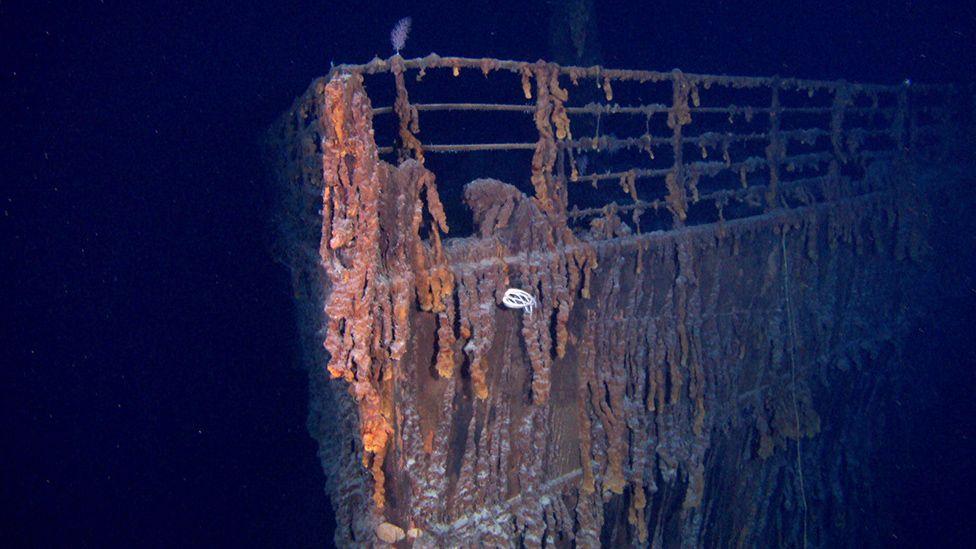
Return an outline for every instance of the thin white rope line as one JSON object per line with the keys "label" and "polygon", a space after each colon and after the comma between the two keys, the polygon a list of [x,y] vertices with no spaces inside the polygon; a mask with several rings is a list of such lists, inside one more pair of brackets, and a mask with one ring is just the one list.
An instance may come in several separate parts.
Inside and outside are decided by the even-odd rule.
{"label": "thin white rope line", "polygon": [[781,248],[783,256],[783,277],[787,316],[790,335],[790,372],[792,389],[791,394],[795,419],[796,435],[796,465],[800,492],[803,508],[803,543],[802,547],[805,549],[807,545],[807,532],[808,524],[807,517],[808,505],[805,493],[804,478],[802,466],[800,420],[796,389],[796,358],[795,354],[796,344],[796,329],[792,306],[789,281],[786,242],[786,231],[781,232]]}

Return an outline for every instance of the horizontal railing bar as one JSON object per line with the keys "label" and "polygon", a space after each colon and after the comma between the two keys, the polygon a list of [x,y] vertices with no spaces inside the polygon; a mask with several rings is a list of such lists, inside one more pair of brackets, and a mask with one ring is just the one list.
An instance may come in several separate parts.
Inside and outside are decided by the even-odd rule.
{"label": "horizontal railing bar", "polygon": [[[574,208],[568,212],[568,218],[575,220],[601,215],[611,209],[617,212],[629,212],[639,208],[646,210],[656,210],[666,207],[667,203],[665,197],[651,201],[645,201],[639,200],[624,204],[619,204],[614,201],[605,206],[583,209]],[[723,198],[739,199],[746,195],[761,192],[767,189],[769,185],[757,184],[745,188],[717,190],[699,196],[698,200],[692,201],[693,204]],[[784,190],[796,186],[825,181],[829,176],[822,175],[813,177],[782,181],[778,184]]]}
{"label": "horizontal railing bar", "polygon": [[[451,153],[466,152],[489,151],[533,150],[537,147],[537,143],[480,143],[478,144],[431,144],[423,145],[422,149],[425,153],[429,152],[434,153]],[[379,154],[386,154],[391,153],[396,149],[392,146],[378,147]]]}
{"label": "horizontal railing bar", "polygon": [[[586,137],[569,141],[558,142],[560,146],[564,148],[599,150],[610,148],[621,148],[638,147],[649,144],[654,145],[670,145],[674,144],[674,138],[669,136],[652,137],[646,136],[626,138],[617,138],[609,136],[602,136],[598,138]],[[766,132],[761,132],[745,134],[712,132],[707,132],[696,136],[682,136],[681,140],[682,144],[692,144],[714,146],[724,142],[733,143],[748,141],[766,140],[770,135]],[[830,135],[830,131],[820,128],[785,130],[779,132],[779,137],[783,139],[800,140],[811,137],[822,137]]]}
{"label": "horizontal railing bar", "polygon": [[[699,196],[698,200],[692,202],[696,204],[705,201],[712,201],[723,198],[728,198],[736,200],[740,200],[745,195],[752,193],[762,192],[768,190],[768,184],[757,184],[746,188],[730,189],[724,189],[710,192]],[[783,180],[778,183],[778,187],[781,192],[797,186],[815,183],[821,183],[829,180],[829,175],[819,175],[811,177],[789,180]]]}
{"label": "horizontal railing bar", "polygon": [[[578,139],[558,142],[560,148],[568,148],[592,150],[603,150],[617,147],[622,148],[639,147],[643,145],[672,145],[674,141],[672,137],[648,137],[618,138],[605,136],[596,139],[587,137]],[[444,144],[431,144],[421,146],[425,152],[442,153],[489,151],[534,150],[538,144],[533,142],[512,142],[508,143]],[[697,136],[681,137],[682,144],[716,146],[726,142],[733,143],[764,140],[770,138],[766,132],[746,134],[708,132]],[[801,141],[810,137],[824,137],[830,135],[830,131],[820,128],[783,130],[778,134],[781,139]],[[891,133],[889,129],[871,129],[854,128],[846,130],[850,133],[855,131],[868,136],[885,136]],[[378,147],[379,154],[390,154],[396,149],[392,146]]]}
{"label": "horizontal railing bar", "polygon": [[[618,212],[628,212],[638,208],[647,209],[659,209],[667,206],[666,198],[660,198],[652,201],[645,201],[639,200],[622,205],[615,202],[611,202],[605,206],[583,209],[574,208],[567,213],[570,218],[575,220],[602,214],[611,206]],[[737,199],[745,195],[766,189],[768,185],[762,184],[735,189],[724,189],[700,195],[692,204],[725,197]],[[830,176],[824,175],[819,175],[811,177],[792,180],[781,181],[779,185],[781,189],[787,189],[797,185],[825,181]],[[880,151],[863,151],[860,156],[871,159],[885,159],[895,155],[892,151],[878,150]],[[783,163],[788,163],[785,159]]]}
{"label": "horizontal railing bar", "polygon": [[[558,142],[557,145],[561,148],[595,150],[600,150],[616,148],[622,148],[639,147],[645,145],[662,145],[674,143],[674,138],[661,136],[656,137],[645,135],[645,136],[625,138],[618,138],[610,136],[601,136],[596,138],[590,137],[586,137]],[[682,138],[682,142],[688,142],[685,140],[691,138]]]}
{"label": "horizontal railing bar", "polygon": [[[702,175],[708,175],[712,172],[733,171],[744,167],[752,169],[769,165],[767,159],[763,157],[752,156],[742,161],[730,163],[715,161],[701,161],[683,164],[683,170],[695,170]],[[575,182],[591,182],[618,179],[631,176],[642,178],[662,177],[671,172],[673,167],[654,169],[634,169],[625,171],[611,172],[603,174],[582,175],[577,178]],[[789,156],[781,159],[779,165],[791,164],[798,165],[805,165],[827,161],[834,158],[834,153],[825,151]]]}
{"label": "horizontal railing bar", "polygon": [[[535,150],[536,143],[483,143],[485,144],[427,145],[423,147],[424,152],[441,153],[517,150]],[[708,175],[712,172],[734,171],[743,167],[754,168],[769,165],[765,158],[753,156],[741,161],[728,164],[718,161],[701,161],[683,164],[685,169],[696,171],[702,175]],[[578,176],[575,182],[592,182],[617,179],[625,177],[645,178],[662,177],[672,171],[672,167],[653,169],[634,169],[623,171]],[[833,152],[822,151],[791,156],[781,159],[780,164],[807,165],[833,159]],[[378,154],[389,154],[395,151],[394,146],[378,147]],[[876,156],[880,154],[889,154],[888,151],[863,151],[860,156]]]}
{"label": "horizontal railing bar", "polygon": [[[502,104],[480,103],[417,103],[410,106],[420,111],[469,111],[492,112],[520,112],[531,113],[535,111],[535,104]],[[393,106],[373,108],[373,115],[393,113]]]}
{"label": "horizontal railing bar", "polygon": [[636,178],[643,178],[664,177],[674,169],[671,166],[666,168],[650,169],[651,168],[633,169],[625,171],[611,172],[601,174],[579,175],[574,182],[578,183],[587,182],[594,182],[606,180],[616,180],[633,175]]}
{"label": "horizontal railing bar", "polygon": [[[576,66],[560,66],[559,73],[573,79],[584,78],[606,79],[612,81],[669,82],[679,75],[690,82],[706,86],[715,85],[743,88],[777,86],[781,89],[832,90],[847,86],[852,92],[877,93],[896,93],[904,88],[905,84],[888,85],[846,82],[842,80],[824,80],[776,77],[734,76],[726,75],[638,70],[610,69],[599,66],[582,67]],[[327,77],[331,78],[334,74],[356,72],[365,74],[390,73],[393,62],[401,63],[405,69],[463,68],[480,70],[486,73],[493,70],[504,70],[519,73],[525,68],[532,67],[534,63],[486,58],[442,57],[435,53],[422,58],[406,59],[396,56],[386,59],[375,58],[366,64],[343,64],[334,66]]]}
{"label": "horizontal railing bar", "polygon": [[[417,103],[410,106],[420,111],[434,112],[439,111],[511,112],[523,112],[531,115],[535,110],[535,104],[456,103]],[[672,106],[661,104],[652,104],[636,106],[626,106],[615,104],[605,104],[591,103],[581,107],[566,107],[567,114],[638,114],[649,115],[669,112]],[[744,114],[748,112],[755,114],[767,114],[773,110],[769,107],[754,107],[730,105],[723,107],[689,107],[690,113],[719,114]],[[801,114],[828,114],[833,111],[832,107],[781,107],[778,112]],[[893,108],[870,107],[846,107],[844,113],[871,113],[890,114],[894,112]],[[395,112],[392,106],[374,108],[372,112],[376,115],[389,114]]]}

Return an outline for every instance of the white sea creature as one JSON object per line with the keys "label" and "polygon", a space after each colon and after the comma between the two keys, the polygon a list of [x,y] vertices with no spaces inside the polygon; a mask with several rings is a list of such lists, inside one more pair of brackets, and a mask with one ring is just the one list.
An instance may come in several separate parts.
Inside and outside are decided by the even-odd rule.
{"label": "white sea creature", "polygon": [[531,316],[533,309],[537,303],[536,299],[530,294],[523,290],[515,288],[510,288],[505,291],[502,300],[503,304],[510,308],[515,308],[524,309],[527,315]]}
{"label": "white sea creature", "polygon": [[398,21],[392,30],[390,35],[391,43],[397,55],[399,55],[400,51],[404,47],[410,31],[412,21],[411,17],[404,17]]}

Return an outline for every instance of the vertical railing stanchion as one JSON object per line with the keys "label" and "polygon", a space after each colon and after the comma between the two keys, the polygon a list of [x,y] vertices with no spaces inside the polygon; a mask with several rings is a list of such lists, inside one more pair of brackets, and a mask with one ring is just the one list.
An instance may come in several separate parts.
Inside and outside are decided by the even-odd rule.
{"label": "vertical railing stanchion", "polygon": [[413,156],[420,164],[424,164],[424,153],[422,145],[416,135],[419,131],[419,114],[417,109],[410,104],[408,93],[405,84],[403,59],[397,55],[391,60],[391,71],[394,76],[396,91],[396,98],[394,106],[394,111],[398,118],[398,133],[400,140],[397,150],[398,164]]}
{"label": "vertical railing stanchion", "polygon": [[685,178],[683,160],[683,126],[691,123],[691,118],[688,100],[691,84],[680,70],[675,69],[672,73],[672,106],[668,114],[667,124],[673,131],[672,141],[673,157],[673,165],[671,170],[666,176],[665,181],[668,192],[666,200],[668,207],[672,214],[675,228],[682,227],[687,216],[687,200],[685,186]]}

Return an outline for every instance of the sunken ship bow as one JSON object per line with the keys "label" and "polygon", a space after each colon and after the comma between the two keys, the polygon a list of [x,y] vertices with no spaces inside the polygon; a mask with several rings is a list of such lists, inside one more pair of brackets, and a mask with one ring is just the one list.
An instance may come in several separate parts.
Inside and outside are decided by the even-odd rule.
{"label": "sunken ship bow", "polygon": [[[737,77],[431,56],[338,66],[308,87],[270,132],[283,204],[279,256],[290,269],[310,390],[309,430],[318,443],[341,546],[625,546],[834,545],[876,541],[873,494],[853,487],[870,485],[880,441],[864,434],[885,431],[886,405],[905,388],[905,334],[924,312],[936,285],[930,240],[933,199],[951,192],[954,149],[959,141],[960,90],[944,86],[892,86],[774,77]],[[514,289],[529,297],[519,305],[505,298]]]}

